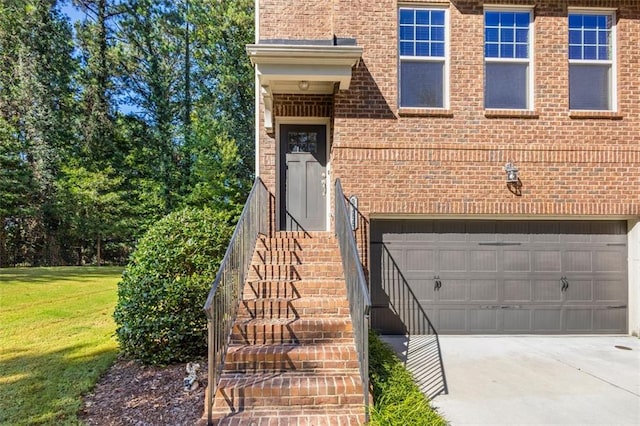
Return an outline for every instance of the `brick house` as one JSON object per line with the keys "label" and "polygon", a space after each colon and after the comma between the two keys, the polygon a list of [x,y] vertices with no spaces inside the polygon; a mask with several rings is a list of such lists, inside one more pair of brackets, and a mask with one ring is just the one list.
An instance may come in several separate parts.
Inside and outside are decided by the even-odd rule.
{"label": "brick house", "polygon": [[[346,263],[342,230],[348,228],[341,189],[349,197],[360,262],[371,296],[370,327],[391,334],[640,334],[640,198],[635,187],[640,184],[640,49],[640,2],[633,0],[366,0],[256,0],[256,42],[246,48],[256,71],[256,168],[262,200],[271,199],[268,230],[258,234],[247,275],[235,281],[244,286],[237,320],[229,325],[231,345],[210,349],[210,374],[216,359],[224,359],[224,371],[209,380],[214,385],[207,411],[224,415],[219,424],[242,424],[243,420],[289,415],[294,423],[304,416],[310,422],[363,424],[368,390],[365,322],[351,295],[353,264]],[[214,298],[213,289],[208,303],[211,325],[216,325]]]}
{"label": "brick house", "polygon": [[[346,194],[358,197],[358,210],[365,220],[373,307],[372,327],[391,334],[412,328],[401,318],[416,308],[426,313],[440,333],[640,333],[640,199],[633,189],[640,182],[638,136],[640,129],[639,85],[640,3],[628,0],[555,0],[303,1],[257,1],[256,44],[246,48],[257,70],[256,171],[276,196],[278,229],[293,229],[300,220],[304,229],[331,229],[331,183],[340,178]],[[314,150],[316,141],[300,149],[294,140],[321,137],[313,165],[298,163],[288,149]],[[414,301],[393,300],[390,290],[398,286],[411,289]],[[505,166],[509,163],[519,170],[515,182],[506,183]],[[308,210],[314,218],[287,219],[286,209],[294,216]],[[403,278],[392,278],[393,270]]]}

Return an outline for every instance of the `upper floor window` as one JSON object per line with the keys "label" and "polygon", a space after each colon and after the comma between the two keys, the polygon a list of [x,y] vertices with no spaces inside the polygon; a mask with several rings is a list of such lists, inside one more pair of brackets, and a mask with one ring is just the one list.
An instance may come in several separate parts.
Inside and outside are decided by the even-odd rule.
{"label": "upper floor window", "polygon": [[532,97],[531,29],[532,11],[496,10],[485,10],[484,41],[485,73],[484,97],[486,109],[531,109]]}
{"label": "upper floor window", "polygon": [[447,24],[447,10],[435,8],[403,8],[399,8],[399,36],[400,70],[399,74],[400,86],[400,107],[439,108],[444,108],[447,102]]}
{"label": "upper floor window", "polygon": [[611,110],[615,109],[614,44],[614,13],[582,12],[580,13],[570,13],[568,17],[569,29],[569,109],[574,110]]}

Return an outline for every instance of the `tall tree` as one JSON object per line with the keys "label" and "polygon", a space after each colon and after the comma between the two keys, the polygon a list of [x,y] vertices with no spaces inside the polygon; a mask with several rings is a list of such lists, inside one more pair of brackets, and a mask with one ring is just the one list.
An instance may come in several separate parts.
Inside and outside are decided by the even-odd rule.
{"label": "tall tree", "polygon": [[55,180],[60,160],[72,137],[73,100],[71,86],[71,80],[75,65],[72,56],[73,48],[69,24],[58,13],[55,0],[7,0],[0,5],[0,80],[2,87],[0,94],[0,116],[11,130],[11,134],[18,156],[25,161],[33,180],[29,193],[29,215],[23,215],[12,222],[21,227],[20,235],[24,236],[23,251],[28,260],[40,259],[47,263],[54,261],[56,252],[44,253],[44,247],[52,245],[57,225],[53,207],[55,198]]}
{"label": "tall tree", "polygon": [[69,234],[75,241],[75,246],[80,248],[78,260],[82,264],[82,247],[87,240],[95,241],[95,253],[97,265],[102,265],[102,245],[105,238],[118,238],[121,231],[123,218],[126,217],[126,205],[124,201],[124,195],[120,189],[124,178],[115,175],[114,171],[111,167],[100,171],[90,171],[82,167],[64,166],[63,171],[63,178],[58,181],[59,199],[61,205],[60,210],[64,212],[64,222]]}
{"label": "tall tree", "polygon": [[121,63],[123,70],[123,89],[129,94],[128,101],[137,108],[138,112],[152,128],[150,145],[155,155],[151,160],[156,167],[156,174],[161,180],[163,188],[163,197],[166,211],[173,209],[181,199],[183,187],[181,180],[184,175],[182,168],[184,135],[181,129],[181,113],[184,101],[183,78],[184,60],[183,15],[172,0],[132,0],[123,5],[123,14],[119,26],[118,37],[121,43]]}
{"label": "tall tree", "polygon": [[115,143],[114,115],[115,111],[114,93],[116,89],[114,82],[116,65],[112,35],[114,22],[119,12],[111,0],[74,0],[74,3],[85,13],[85,19],[76,24],[78,48],[81,68],[78,74],[78,82],[80,93],[80,114],[78,118],[83,123],[80,127],[82,143],[77,153],[86,158],[88,167],[102,168],[111,163],[116,152]]}
{"label": "tall tree", "polygon": [[247,0],[228,1],[198,0],[191,2],[190,19],[193,23],[194,89],[198,96],[194,103],[194,130],[192,152],[195,159],[193,163],[193,191],[188,201],[194,204],[210,204],[219,209],[226,209],[233,214],[238,214],[250,187],[253,173],[254,157],[254,138],[253,69],[245,52],[245,45],[253,41],[253,1]]}

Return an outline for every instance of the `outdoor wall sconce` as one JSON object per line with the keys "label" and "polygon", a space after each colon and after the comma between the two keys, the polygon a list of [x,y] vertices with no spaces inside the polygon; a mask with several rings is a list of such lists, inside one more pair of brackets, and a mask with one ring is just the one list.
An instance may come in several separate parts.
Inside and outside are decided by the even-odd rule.
{"label": "outdoor wall sconce", "polygon": [[507,184],[515,184],[519,182],[519,170],[512,162],[508,162],[504,167],[504,171],[506,172],[506,180]]}
{"label": "outdoor wall sconce", "polygon": [[507,187],[514,195],[518,196],[522,196],[522,183],[519,177],[519,169],[510,161],[504,166],[504,170],[506,174],[506,181]]}
{"label": "outdoor wall sconce", "polygon": [[309,86],[309,81],[303,80],[301,81],[300,81],[298,85],[299,85],[300,90],[304,91],[308,90]]}

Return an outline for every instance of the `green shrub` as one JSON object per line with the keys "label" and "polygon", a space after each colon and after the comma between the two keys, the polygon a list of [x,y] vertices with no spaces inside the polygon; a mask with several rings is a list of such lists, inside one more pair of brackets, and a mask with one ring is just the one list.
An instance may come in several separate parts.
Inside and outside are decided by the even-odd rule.
{"label": "green shrub", "polygon": [[170,214],[153,225],[141,240],[118,286],[118,301],[114,314],[117,327],[116,334],[124,355],[138,359],[147,364],[164,364],[186,361],[206,354],[206,339],[207,321],[202,309],[220,263],[224,255],[232,230],[222,216],[209,210],[188,208]]}
{"label": "green shrub", "polygon": [[446,421],[431,407],[428,400],[415,383],[410,373],[396,355],[390,346],[381,341],[374,331],[369,332],[369,375],[373,393],[374,405],[371,409],[370,425],[390,426],[423,425],[447,425]]}

